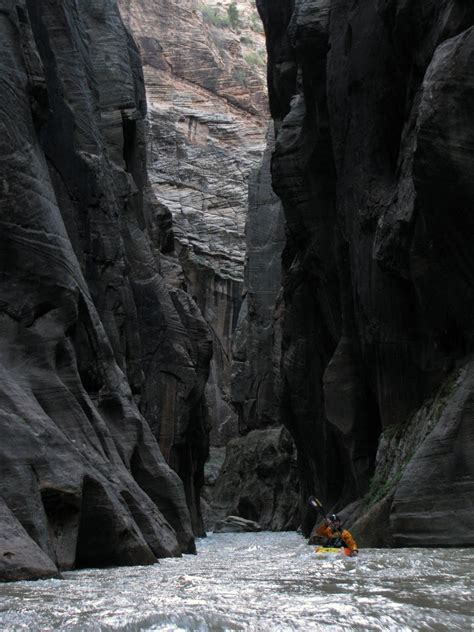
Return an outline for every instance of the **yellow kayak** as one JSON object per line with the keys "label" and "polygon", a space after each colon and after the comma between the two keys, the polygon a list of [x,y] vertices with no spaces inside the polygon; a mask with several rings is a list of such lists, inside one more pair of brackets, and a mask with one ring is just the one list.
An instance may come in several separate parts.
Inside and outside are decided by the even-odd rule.
{"label": "yellow kayak", "polygon": [[319,555],[333,554],[337,554],[347,556],[351,556],[351,549],[342,547],[331,547],[317,546],[315,549],[315,553]]}

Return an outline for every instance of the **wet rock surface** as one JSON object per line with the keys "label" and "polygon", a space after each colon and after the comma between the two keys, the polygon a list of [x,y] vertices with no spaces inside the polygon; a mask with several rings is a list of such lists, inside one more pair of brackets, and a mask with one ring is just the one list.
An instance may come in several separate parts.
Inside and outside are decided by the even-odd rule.
{"label": "wet rock surface", "polygon": [[195,551],[193,535],[204,532],[198,502],[209,432],[203,395],[212,349],[212,337],[193,299],[180,289],[169,289],[161,273],[160,247],[166,248],[165,223],[147,185],[145,141],[145,93],[138,50],[124,27],[116,3],[36,2],[3,2],[0,17],[1,84],[0,121],[0,271],[2,286],[0,309],[0,493],[3,500],[1,534],[12,533],[14,551],[2,541],[1,578],[37,577],[73,567],[152,563],[157,558]]}
{"label": "wet rock surface", "polygon": [[[272,163],[273,187],[283,202],[287,231],[283,262],[284,317],[282,329],[281,414],[297,445],[303,498],[315,493],[326,501],[326,507],[338,510],[361,497],[360,513],[374,511],[387,530],[387,544],[440,546],[473,543],[472,498],[474,487],[472,385],[468,378],[473,346],[473,267],[471,243],[473,194],[472,179],[474,117],[472,83],[474,44],[474,7],[456,0],[415,4],[397,0],[375,3],[330,2],[326,0],[258,1],[268,39],[270,107],[277,131]],[[460,529],[448,537],[442,529],[454,514],[459,516]],[[380,487],[387,463],[398,467]],[[308,511],[303,517],[303,528],[308,534],[313,520]],[[398,441],[385,442],[392,429],[397,428]],[[463,377],[452,386],[458,370]]]}
{"label": "wet rock surface", "polygon": [[210,531],[214,525],[218,517],[212,506],[212,502],[216,486],[225,458],[226,447],[215,447],[211,446],[209,450],[209,456],[205,464],[204,471],[204,483],[201,492],[201,508],[206,531]]}
{"label": "wet rock surface", "polygon": [[55,576],[59,570],[48,556],[28,534],[3,501],[0,498],[0,522],[1,526],[0,539],[1,581],[18,581],[31,578],[33,576],[39,578],[46,578]]}

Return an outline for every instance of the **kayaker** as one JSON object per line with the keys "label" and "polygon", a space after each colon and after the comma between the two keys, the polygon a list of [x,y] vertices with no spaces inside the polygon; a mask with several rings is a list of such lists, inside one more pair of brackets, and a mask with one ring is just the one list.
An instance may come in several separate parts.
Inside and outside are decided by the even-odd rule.
{"label": "kayaker", "polygon": [[332,547],[344,547],[350,549],[350,555],[358,555],[358,549],[357,544],[352,535],[346,528],[341,531],[341,519],[335,514],[330,514],[325,520],[317,529],[317,533],[318,535],[327,539],[327,546]]}

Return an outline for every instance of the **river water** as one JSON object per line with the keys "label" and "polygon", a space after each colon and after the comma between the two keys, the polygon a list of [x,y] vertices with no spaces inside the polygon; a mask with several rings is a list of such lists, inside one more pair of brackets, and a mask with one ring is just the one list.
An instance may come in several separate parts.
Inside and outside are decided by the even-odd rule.
{"label": "river water", "polygon": [[151,567],[133,567],[69,572],[61,579],[0,585],[0,631],[5,632],[27,630],[109,631],[252,630],[352,630],[356,631],[473,630],[473,571],[474,553],[470,550],[362,550],[358,559],[318,556],[302,537],[294,533],[214,534],[198,543],[199,555],[165,560]]}

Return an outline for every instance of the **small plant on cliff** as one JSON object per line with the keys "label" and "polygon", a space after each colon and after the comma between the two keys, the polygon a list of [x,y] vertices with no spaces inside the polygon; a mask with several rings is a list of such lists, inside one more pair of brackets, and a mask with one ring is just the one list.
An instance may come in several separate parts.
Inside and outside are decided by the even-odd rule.
{"label": "small plant on cliff", "polygon": [[219,9],[205,5],[201,5],[200,10],[204,20],[206,23],[218,28],[228,28],[231,24],[228,16],[221,12]]}
{"label": "small plant on cliff", "polygon": [[380,477],[374,476],[370,483],[369,491],[366,497],[366,500],[369,506],[374,504],[381,500],[393,490],[399,482],[403,474],[403,470],[399,470],[387,479],[383,481]]}
{"label": "small plant on cliff", "polygon": [[263,25],[259,16],[257,12],[253,12],[250,17],[250,29],[255,32],[260,33],[263,31]]}
{"label": "small plant on cliff", "polygon": [[237,30],[240,26],[240,17],[239,10],[235,2],[231,2],[227,9],[228,18],[230,23],[230,25],[233,30]]}
{"label": "small plant on cliff", "polygon": [[266,53],[262,48],[257,51],[252,51],[244,55],[244,60],[251,66],[257,66],[266,67]]}

